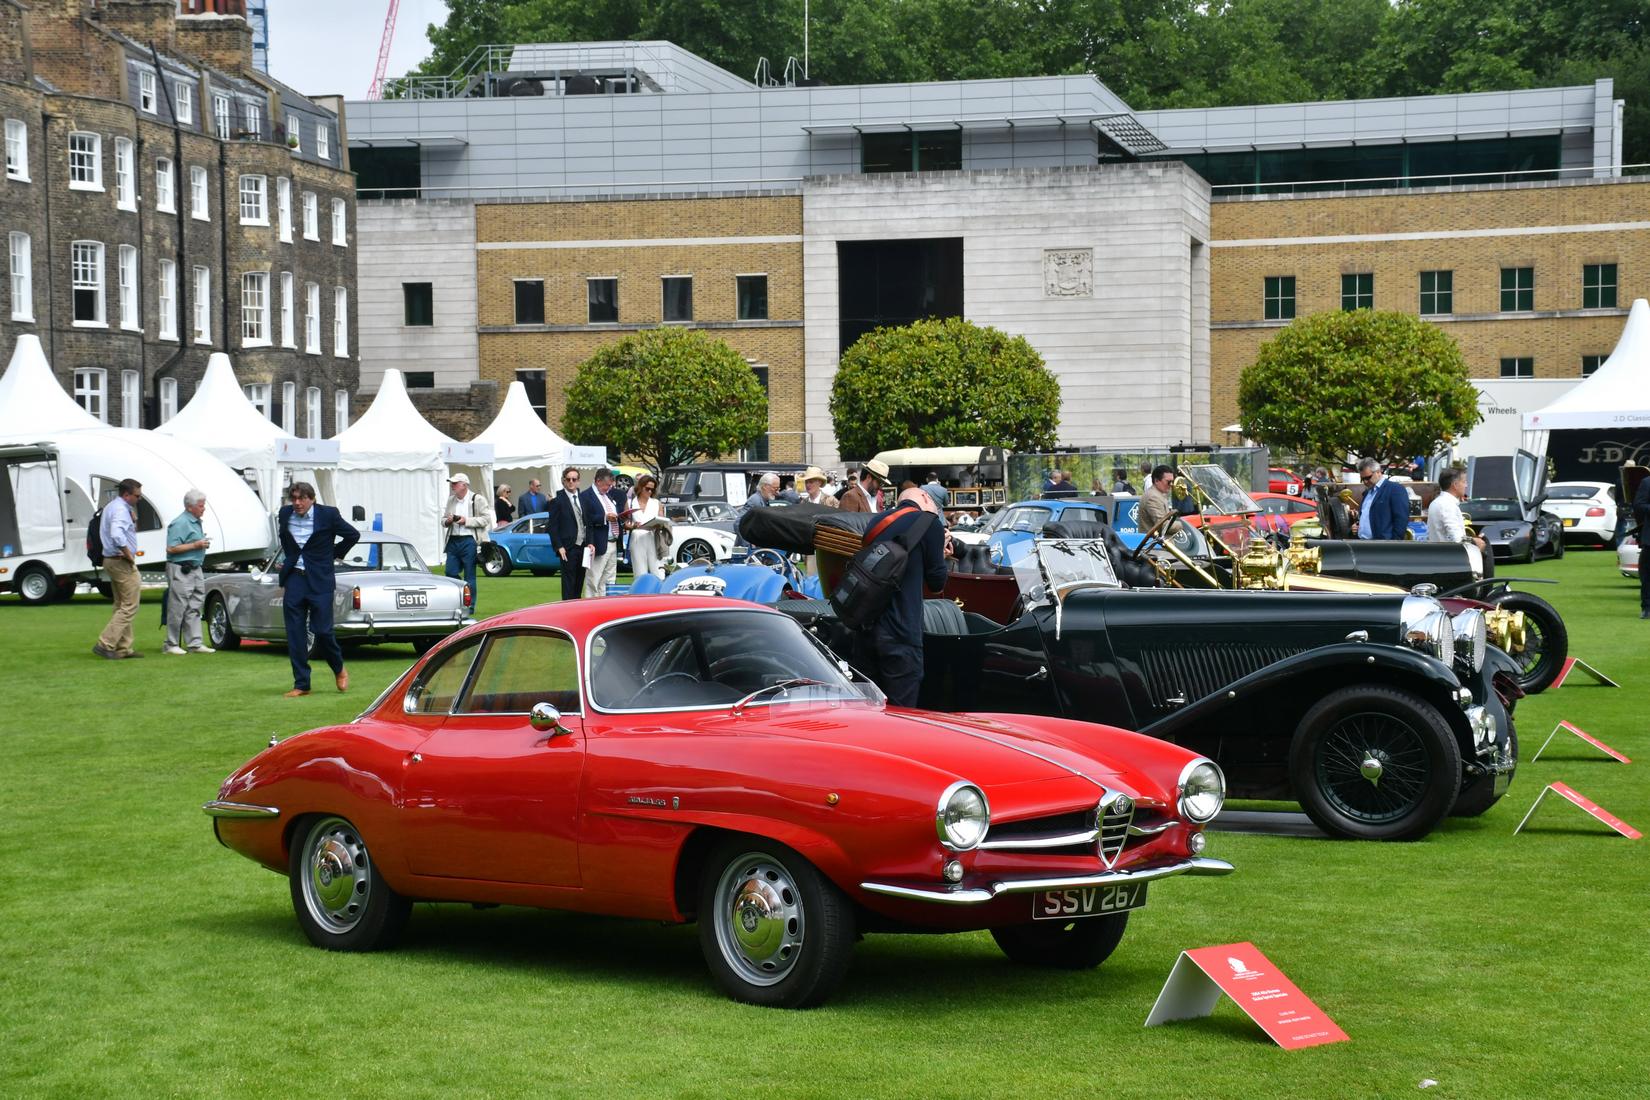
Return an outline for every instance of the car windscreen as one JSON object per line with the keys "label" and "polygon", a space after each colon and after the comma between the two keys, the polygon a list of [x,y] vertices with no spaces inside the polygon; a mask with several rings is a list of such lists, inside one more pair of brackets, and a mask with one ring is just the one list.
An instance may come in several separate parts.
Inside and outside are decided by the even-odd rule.
{"label": "car windscreen", "polygon": [[1024,532],[1040,532],[1053,514],[1051,509],[1044,507],[1016,507],[1008,510],[1005,519],[997,525],[997,529],[1003,529]]}
{"label": "car windscreen", "polygon": [[374,542],[360,541],[336,565],[337,572],[366,571],[407,572],[425,572],[429,571],[410,543],[396,542]]}
{"label": "car windscreen", "polygon": [[1505,499],[1468,499],[1461,504],[1462,511],[1474,521],[1489,519],[1503,520],[1524,518],[1523,513],[1517,501]]}
{"label": "car windscreen", "polygon": [[1010,550],[1011,562],[1017,585],[1029,606],[1044,604],[1067,587],[1086,585],[1121,588],[1103,539],[1037,539]]}
{"label": "car windscreen", "polygon": [[761,611],[709,610],[658,614],[608,625],[593,635],[589,647],[590,696],[596,707],[606,711],[726,709],[755,692],[770,688],[749,705],[808,702],[838,704],[881,702],[873,686],[856,682],[790,617]]}
{"label": "car windscreen", "polygon": [[1590,499],[1601,491],[1601,487],[1586,485],[1553,485],[1547,491],[1547,500],[1552,501],[1582,501]]}
{"label": "car windscreen", "polygon": [[1258,510],[1258,506],[1224,468],[1219,466],[1194,464],[1182,466],[1180,472],[1195,484],[1209,500],[1199,499],[1199,506],[1206,507],[1212,501],[1212,511],[1224,514],[1236,514],[1251,513]]}

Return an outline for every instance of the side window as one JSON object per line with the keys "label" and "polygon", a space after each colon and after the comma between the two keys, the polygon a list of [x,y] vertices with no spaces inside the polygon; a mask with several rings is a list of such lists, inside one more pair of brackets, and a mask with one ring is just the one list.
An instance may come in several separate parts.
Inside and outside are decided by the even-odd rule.
{"label": "side window", "polygon": [[548,520],[543,515],[529,520],[528,533],[536,535],[544,535],[548,533]]}
{"label": "side window", "polygon": [[536,631],[492,634],[478,665],[471,687],[459,709],[459,713],[474,714],[492,713],[525,714],[538,702],[548,703],[564,713],[578,713],[580,706],[575,650],[571,639],[561,634]]}
{"label": "side window", "polygon": [[709,497],[714,499],[721,498],[724,492],[723,475],[719,472],[701,472],[698,477],[696,495],[701,498]]}
{"label": "side window", "polygon": [[480,641],[476,639],[464,643],[423,673],[408,692],[404,704],[404,711],[409,714],[442,715],[450,712],[455,699],[462,688]]}

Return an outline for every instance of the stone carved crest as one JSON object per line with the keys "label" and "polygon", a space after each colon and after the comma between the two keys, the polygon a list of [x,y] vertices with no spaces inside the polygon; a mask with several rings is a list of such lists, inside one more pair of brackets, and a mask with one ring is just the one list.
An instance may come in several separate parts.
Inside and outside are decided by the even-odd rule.
{"label": "stone carved crest", "polygon": [[1045,297],[1052,298],[1093,297],[1093,250],[1089,248],[1073,249],[1044,250]]}

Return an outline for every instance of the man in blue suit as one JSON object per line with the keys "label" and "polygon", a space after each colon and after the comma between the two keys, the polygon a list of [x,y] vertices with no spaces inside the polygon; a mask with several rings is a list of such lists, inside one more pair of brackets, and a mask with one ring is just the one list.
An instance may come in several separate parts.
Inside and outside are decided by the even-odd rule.
{"label": "man in blue suit", "polygon": [[564,601],[580,598],[584,575],[583,550],[588,540],[583,515],[583,506],[580,500],[580,475],[579,470],[569,467],[563,470],[562,480],[563,488],[550,502],[547,509],[550,541],[560,560],[561,597]]}
{"label": "man in blue suit", "polygon": [[345,521],[336,508],[315,503],[315,488],[307,482],[294,482],[289,491],[290,503],[279,510],[278,533],[284,557],[278,581],[282,585],[285,632],[294,678],[294,688],[286,693],[287,699],[309,695],[311,684],[308,636],[313,633],[318,654],[333,671],[338,692],[347,690],[349,679],[333,629],[334,561],[343,558],[360,538],[359,532]]}
{"label": "man in blue suit", "polygon": [[1384,475],[1380,464],[1375,458],[1363,458],[1359,464],[1359,476],[1365,487],[1356,528],[1358,539],[1400,540],[1405,537],[1410,513],[1408,492],[1402,486]]}

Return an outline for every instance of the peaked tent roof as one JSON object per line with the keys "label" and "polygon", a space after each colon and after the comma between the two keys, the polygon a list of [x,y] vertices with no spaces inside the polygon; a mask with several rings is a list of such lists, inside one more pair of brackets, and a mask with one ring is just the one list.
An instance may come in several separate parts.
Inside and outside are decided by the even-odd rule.
{"label": "peaked tent roof", "polygon": [[1544,408],[1523,415],[1523,428],[1527,432],[1583,428],[1650,428],[1650,303],[1640,297],[1634,301],[1615,349],[1593,374]]}
{"label": "peaked tent roof", "polygon": [[26,334],[18,336],[8,369],[0,379],[0,441],[30,442],[59,431],[104,428],[108,426],[86,411],[63,390],[45,356],[37,336]]}
{"label": "peaked tent roof", "polygon": [[344,469],[436,470],[445,471],[444,447],[455,441],[429,423],[412,403],[406,391],[402,372],[394,367],[385,371],[378,391],[370,407],[349,427],[334,437],[340,446],[340,467]]}
{"label": "peaked tent roof", "polygon": [[514,381],[510,385],[500,411],[490,425],[471,441],[477,443],[492,444],[494,448],[494,465],[496,469],[516,469],[559,466],[565,462],[568,442],[548,427],[530,403],[522,382]]}
{"label": "peaked tent roof", "polygon": [[215,455],[233,467],[243,468],[272,463],[278,441],[292,437],[256,409],[247,398],[235,376],[228,355],[220,352],[211,354],[205,374],[194,396],[174,417],[153,430],[190,442]]}

